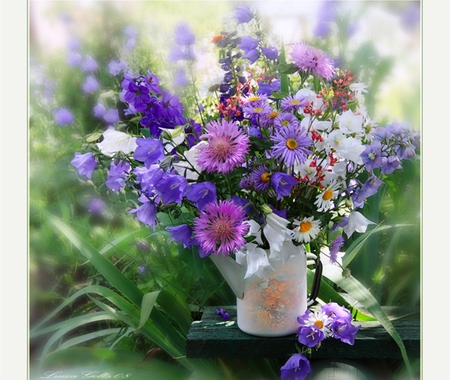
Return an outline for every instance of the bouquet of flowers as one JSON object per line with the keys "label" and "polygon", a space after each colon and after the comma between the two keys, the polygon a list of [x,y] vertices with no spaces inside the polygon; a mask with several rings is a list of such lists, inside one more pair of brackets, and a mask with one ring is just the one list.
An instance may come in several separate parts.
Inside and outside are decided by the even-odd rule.
{"label": "bouquet of flowers", "polygon": [[[129,211],[142,223],[154,229],[161,226],[171,234],[173,240],[197,251],[201,258],[213,255],[237,257],[245,266],[245,276],[260,275],[271,270],[271,260],[287,260],[297,247],[336,263],[345,241],[355,233],[364,233],[372,222],[362,215],[365,200],[378,192],[385,176],[401,168],[402,161],[414,159],[420,145],[419,134],[408,125],[395,122],[387,125],[378,125],[368,114],[364,104],[365,86],[350,72],[339,66],[323,51],[300,41],[292,45],[275,47],[269,43],[256,14],[247,6],[236,7],[236,30],[220,32],[212,41],[216,48],[223,77],[209,86],[207,95],[200,98],[198,91],[189,87],[185,100],[167,90],[159,76],[153,71],[140,72],[124,69],[121,88],[116,90],[120,120],[106,129],[87,136],[83,146],[84,152],[76,152],[71,165],[90,180],[96,170],[107,170],[105,185],[113,192],[132,192],[139,203]],[[326,304],[321,310],[300,316],[299,341],[309,347],[315,346],[326,337],[333,336],[351,344],[357,329],[351,323],[351,315],[336,304]],[[171,52],[172,59],[180,63],[180,68],[190,69],[195,59],[195,36],[187,25],[180,22],[175,32],[175,45]],[[291,369],[307,360],[295,355],[282,372],[287,379]],[[179,81],[186,82],[188,69],[177,73]]]}

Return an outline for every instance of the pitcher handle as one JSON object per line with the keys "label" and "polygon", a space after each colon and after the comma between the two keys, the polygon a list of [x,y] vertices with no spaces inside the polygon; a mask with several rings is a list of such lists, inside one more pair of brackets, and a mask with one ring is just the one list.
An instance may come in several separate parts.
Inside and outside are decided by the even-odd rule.
{"label": "pitcher handle", "polygon": [[320,286],[321,282],[322,272],[323,268],[322,263],[319,258],[315,255],[311,253],[307,253],[307,259],[314,259],[315,269],[315,273],[312,286],[310,295],[308,297],[307,302],[307,306],[309,306],[313,304],[319,293]]}

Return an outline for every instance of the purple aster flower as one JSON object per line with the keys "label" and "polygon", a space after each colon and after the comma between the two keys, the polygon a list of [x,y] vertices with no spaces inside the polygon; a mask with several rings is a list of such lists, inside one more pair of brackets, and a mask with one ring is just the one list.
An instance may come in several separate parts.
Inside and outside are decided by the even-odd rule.
{"label": "purple aster flower", "polygon": [[180,22],[176,25],[175,30],[175,42],[177,45],[184,46],[193,45],[195,42],[195,35],[192,31],[189,25],[185,22]]}
{"label": "purple aster flower", "polygon": [[367,171],[372,172],[373,170],[382,166],[382,159],[381,144],[379,140],[375,140],[369,145],[365,149],[360,155]]}
{"label": "purple aster flower", "polygon": [[245,245],[246,241],[244,237],[249,229],[249,225],[245,223],[245,213],[242,207],[229,200],[224,200],[217,203],[210,203],[205,207],[204,211],[200,212],[200,216],[194,220],[194,228],[195,238],[206,255],[215,254],[228,256],[230,253],[234,253]]}
{"label": "purple aster flower", "polygon": [[119,117],[118,110],[116,109],[108,109],[106,113],[103,115],[103,119],[109,124],[113,124],[118,122],[119,121]]}
{"label": "purple aster flower", "polygon": [[261,47],[261,50],[264,55],[270,60],[276,60],[278,57],[278,51],[275,47],[271,46],[267,47]]}
{"label": "purple aster flower", "polygon": [[199,183],[194,183],[189,185],[186,196],[187,199],[195,203],[197,208],[201,211],[207,204],[212,202],[216,202],[217,198],[216,197],[216,186],[211,182],[201,182]]}
{"label": "purple aster flower", "polygon": [[200,136],[201,139],[207,139],[208,145],[203,145],[198,148],[197,159],[197,163],[201,169],[209,173],[228,173],[238,166],[245,162],[245,155],[249,149],[249,139],[247,135],[241,131],[238,125],[231,121],[222,120],[218,121],[211,121],[206,126],[206,133]]}
{"label": "purple aster flower", "polygon": [[96,61],[89,55],[87,55],[85,59],[81,64],[81,66],[83,71],[92,72],[97,70],[98,69],[98,65]]}
{"label": "purple aster flower", "polygon": [[280,128],[294,126],[292,127],[297,128],[301,125],[300,124],[298,120],[292,113],[288,112],[284,112],[282,113],[276,117],[275,117],[273,122],[276,127]]}
{"label": "purple aster flower", "polygon": [[289,112],[294,110],[297,111],[301,108],[305,106],[307,102],[306,98],[299,94],[294,94],[296,95],[290,95],[284,98],[281,102],[281,106],[283,110]]}
{"label": "purple aster flower", "polygon": [[91,179],[94,170],[97,164],[96,160],[92,153],[90,152],[83,154],[76,152],[73,159],[72,159],[71,163],[78,171],[79,175],[85,175],[89,179]]}
{"label": "purple aster flower", "polygon": [[103,104],[99,103],[93,108],[94,114],[94,116],[100,118],[104,116],[106,114],[107,110],[105,106]]}
{"label": "purple aster flower", "polygon": [[142,203],[138,208],[130,210],[129,213],[135,213],[139,221],[144,224],[150,226],[154,229],[156,226],[156,218],[157,208],[155,204],[151,201],[143,194],[137,199]]}
{"label": "purple aster flower", "polygon": [[88,212],[95,215],[101,215],[105,209],[105,202],[99,198],[95,197],[91,199],[88,206]]}
{"label": "purple aster flower", "polygon": [[277,194],[277,200],[280,200],[284,196],[289,196],[291,192],[293,186],[299,183],[293,176],[286,173],[280,172],[276,172],[272,175],[271,182]]}
{"label": "purple aster flower", "polygon": [[182,225],[177,226],[169,227],[164,228],[171,233],[171,236],[174,241],[183,243],[184,248],[189,248],[194,245],[195,247],[196,243],[197,242],[193,239],[192,234],[192,228],[185,224]]}
{"label": "purple aster flower", "polygon": [[264,100],[254,101],[249,101],[245,103],[242,107],[243,113],[244,111],[244,116],[248,118],[259,117],[265,117],[269,115],[272,111],[272,109],[265,99]]}
{"label": "purple aster flower", "polygon": [[61,125],[69,125],[73,123],[74,119],[73,114],[68,110],[64,108],[59,108],[54,112],[54,116],[56,121],[56,124]]}
{"label": "purple aster flower", "polygon": [[92,93],[96,91],[98,89],[99,85],[99,84],[96,79],[92,76],[88,76],[86,79],[85,83],[83,85],[83,91],[86,93]]}
{"label": "purple aster flower", "polygon": [[138,146],[135,151],[133,157],[137,160],[145,163],[143,164],[149,169],[151,165],[156,163],[164,157],[164,148],[162,143],[160,140],[149,138],[139,138],[135,141]]}
{"label": "purple aster flower", "polygon": [[300,71],[322,77],[328,80],[332,78],[335,72],[333,61],[324,52],[319,49],[311,47],[303,43],[298,43],[294,45],[290,56],[295,66],[299,68]]}
{"label": "purple aster flower", "polygon": [[120,160],[116,165],[112,160],[110,166],[110,167],[105,185],[109,188],[114,192],[120,191],[125,185],[125,181],[131,168],[130,164],[128,162]]}
{"label": "purple aster flower", "polygon": [[342,235],[340,235],[332,242],[330,250],[330,261],[331,263],[335,263],[337,260],[337,255],[344,243],[344,239]]}
{"label": "purple aster flower", "polygon": [[305,147],[312,145],[312,139],[306,135],[306,129],[299,129],[293,126],[276,130],[272,139],[275,143],[272,149],[273,156],[280,159],[288,166],[292,166],[296,161],[300,164],[303,164],[306,160],[311,151]]}
{"label": "purple aster flower", "polygon": [[280,380],[304,380],[311,371],[311,367],[309,362],[306,357],[298,353],[291,356],[288,360],[281,368],[281,375]]}
{"label": "purple aster flower", "polygon": [[246,5],[241,5],[243,6],[237,6],[235,9],[234,16],[237,20],[237,24],[239,25],[240,24],[249,22],[253,17],[253,13],[250,7]]}
{"label": "purple aster flower", "polygon": [[220,309],[216,309],[216,314],[221,316],[222,318],[222,319],[226,320],[230,319],[230,317],[228,313],[222,308],[218,308]]}
{"label": "purple aster flower", "polygon": [[269,188],[271,179],[271,175],[266,165],[262,165],[257,168],[251,172],[250,176],[250,180],[252,183],[255,189],[259,191],[265,191]]}
{"label": "purple aster flower", "polygon": [[244,176],[241,180],[239,184],[239,187],[242,189],[247,190],[251,190],[253,187],[255,183],[254,182],[250,177],[251,176]]}
{"label": "purple aster flower", "polygon": [[182,176],[169,174],[165,174],[155,185],[155,189],[158,194],[161,197],[163,204],[176,203],[180,204],[184,195],[186,191],[187,186],[187,182],[186,178]]}

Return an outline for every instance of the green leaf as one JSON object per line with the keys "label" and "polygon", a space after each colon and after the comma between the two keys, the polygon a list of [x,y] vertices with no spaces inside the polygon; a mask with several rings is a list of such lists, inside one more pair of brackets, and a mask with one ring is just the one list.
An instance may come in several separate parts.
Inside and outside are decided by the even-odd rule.
{"label": "green leaf", "polygon": [[363,247],[367,240],[374,234],[386,230],[393,228],[410,227],[414,224],[402,224],[390,225],[382,226],[381,223],[378,225],[369,232],[358,237],[350,246],[347,250],[343,258],[343,267],[347,267],[354,258]]}
{"label": "green leaf", "polygon": [[342,275],[342,269],[337,266],[331,266],[327,271],[327,277],[345,291],[352,297],[361,303],[362,306],[367,309],[388,332],[397,344],[401,352],[402,357],[406,366],[411,373],[411,367],[404,343],[379,303],[366,287],[360,283],[357,279],[352,276],[344,277]]}
{"label": "green leaf", "polygon": [[148,319],[152,311],[158,297],[160,293],[160,291],[153,291],[155,292],[148,293],[144,295],[142,302],[141,309],[141,313],[139,325],[138,324],[137,330],[141,329]]}

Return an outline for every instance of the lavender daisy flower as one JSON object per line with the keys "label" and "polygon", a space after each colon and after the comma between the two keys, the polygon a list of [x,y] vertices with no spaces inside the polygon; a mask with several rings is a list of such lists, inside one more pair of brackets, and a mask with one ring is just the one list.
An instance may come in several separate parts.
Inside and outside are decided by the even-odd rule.
{"label": "lavender daisy flower", "polygon": [[301,125],[300,124],[298,120],[293,114],[288,112],[285,112],[275,117],[274,121],[274,125],[279,128],[292,126],[296,128],[297,128]]}
{"label": "lavender daisy flower", "polygon": [[281,368],[281,375],[280,380],[304,380],[308,374],[312,371],[310,364],[306,357],[298,353],[291,356],[288,360]]}
{"label": "lavender daisy flower", "polygon": [[197,163],[201,169],[209,173],[228,173],[238,166],[245,162],[245,155],[249,149],[249,139],[247,135],[242,132],[237,124],[230,121],[223,120],[219,121],[211,121],[206,126],[207,133],[199,137],[208,141],[207,145],[199,146],[197,156]]}
{"label": "lavender daisy flower", "polygon": [[229,200],[224,200],[217,203],[209,203],[199,217],[194,220],[194,228],[195,238],[206,255],[215,254],[228,256],[230,253],[234,253],[245,245],[246,241],[244,237],[248,231],[249,225],[245,223],[245,213],[242,207]]}
{"label": "lavender daisy flower", "polygon": [[263,165],[252,171],[250,175],[250,179],[252,182],[255,189],[260,191],[264,191],[268,189],[270,185],[271,175],[266,165]]}
{"label": "lavender daisy flower", "polygon": [[93,172],[97,164],[97,162],[95,158],[91,152],[90,152],[83,154],[76,152],[73,159],[72,158],[71,164],[77,169],[79,174],[81,175],[85,175],[88,179],[91,179],[92,175]]}
{"label": "lavender daisy flower", "polygon": [[311,47],[304,43],[298,43],[293,46],[291,54],[291,58],[295,66],[299,68],[303,72],[325,78],[327,80],[331,79],[335,72],[333,61],[324,52],[319,49]]}
{"label": "lavender daisy flower", "polygon": [[294,94],[296,95],[290,95],[284,98],[281,102],[281,106],[283,110],[289,112],[294,110],[297,111],[301,108],[305,106],[307,102],[306,98],[299,94]]}
{"label": "lavender daisy flower", "polygon": [[73,123],[74,119],[73,114],[68,110],[64,108],[60,108],[54,112],[54,116],[56,121],[56,124],[61,125],[69,125]]}
{"label": "lavender daisy flower", "polygon": [[302,165],[306,160],[311,151],[305,147],[312,145],[312,139],[306,135],[306,131],[303,129],[299,129],[296,127],[291,126],[289,127],[280,129],[276,131],[272,139],[275,143],[272,149],[273,156],[280,159],[288,166],[292,166],[296,162]]}

